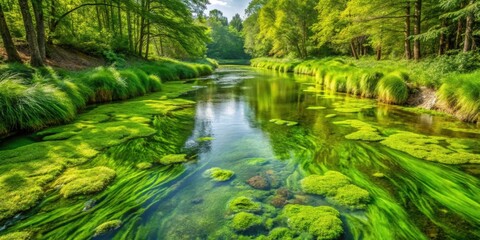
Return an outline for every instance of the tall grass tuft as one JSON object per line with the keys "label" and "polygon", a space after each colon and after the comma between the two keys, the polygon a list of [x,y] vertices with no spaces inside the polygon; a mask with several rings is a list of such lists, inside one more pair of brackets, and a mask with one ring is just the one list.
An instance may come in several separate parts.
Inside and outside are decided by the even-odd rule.
{"label": "tall grass tuft", "polygon": [[360,92],[362,97],[370,98],[375,97],[376,97],[376,88],[379,81],[383,76],[383,73],[379,72],[369,71],[370,72],[366,72],[361,76],[360,83]]}
{"label": "tall grass tuft", "polygon": [[404,79],[400,74],[396,73],[392,73],[387,75],[381,79],[378,83],[376,90],[377,91],[378,99],[383,102],[391,104],[402,104],[406,102],[409,96],[408,89],[407,85]]}
{"label": "tall grass tuft", "polygon": [[446,79],[444,83],[440,88],[437,93],[439,101],[451,108],[460,119],[470,122],[478,122],[480,119],[480,70],[469,74],[460,74],[452,76]]}

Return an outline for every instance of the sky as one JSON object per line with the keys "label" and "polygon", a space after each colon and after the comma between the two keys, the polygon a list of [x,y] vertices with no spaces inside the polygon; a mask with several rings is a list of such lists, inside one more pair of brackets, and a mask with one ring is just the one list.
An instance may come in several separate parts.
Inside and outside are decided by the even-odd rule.
{"label": "sky", "polygon": [[228,18],[229,22],[235,14],[239,13],[243,20],[245,14],[245,10],[249,4],[250,0],[209,0],[210,4],[208,6],[207,15],[210,10],[217,9],[223,12],[224,16]]}

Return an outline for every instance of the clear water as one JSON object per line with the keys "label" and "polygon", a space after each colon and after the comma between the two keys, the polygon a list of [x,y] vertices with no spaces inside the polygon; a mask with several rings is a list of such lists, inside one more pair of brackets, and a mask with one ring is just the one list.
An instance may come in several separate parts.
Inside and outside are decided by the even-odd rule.
{"label": "clear water", "polygon": [[[346,139],[345,136],[356,131],[353,127],[333,123],[346,120],[359,120],[381,129],[385,136],[398,131],[405,131],[432,136],[440,136],[450,139],[467,139],[467,153],[480,154],[480,128],[445,117],[413,113],[398,107],[380,104],[373,100],[363,99],[325,92],[310,83],[315,81],[309,77],[286,75],[244,67],[222,66],[213,76],[194,82],[200,89],[184,97],[196,101],[195,127],[184,150],[196,156],[196,160],[182,165],[143,173],[106,162],[101,163],[123,169],[109,190],[97,198],[98,206],[87,213],[79,210],[88,198],[60,201],[53,192],[41,206],[7,228],[11,230],[33,229],[41,233],[39,238],[66,239],[86,238],[84,232],[93,232],[92,227],[84,227],[90,222],[100,223],[121,210],[122,227],[105,235],[95,237],[95,239],[212,239],[253,238],[268,234],[270,227],[262,227],[249,232],[237,233],[230,228],[232,215],[227,208],[228,202],[238,196],[248,196],[262,203],[264,221],[281,216],[282,209],[272,206],[272,199],[280,189],[289,192],[288,202],[315,206],[324,205],[332,206],[341,212],[345,239],[480,239],[480,164],[468,164],[450,165],[419,159],[376,142]],[[339,171],[351,178],[353,183],[369,191],[372,201],[366,210],[353,211],[328,203],[323,197],[305,194],[300,187],[300,180],[309,174],[322,174],[328,170]],[[203,173],[212,166],[235,171],[234,179],[226,182],[214,182]],[[253,176],[261,176],[269,180],[271,186],[266,190],[254,189],[246,183]],[[296,126],[276,125],[270,119],[280,119],[297,122]],[[13,139],[14,143],[4,144],[3,149],[28,143],[25,139]],[[285,223],[275,221],[272,227],[287,227]],[[171,181],[161,181],[164,175],[174,176]],[[316,110],[307,109],[312,106],[322,106],[327,109]],[[203,137],[212,137],[211,141],[197,141]],[[382,172],[383,178],[373,175]],[[318,91],[308,91],[316,87]]]}

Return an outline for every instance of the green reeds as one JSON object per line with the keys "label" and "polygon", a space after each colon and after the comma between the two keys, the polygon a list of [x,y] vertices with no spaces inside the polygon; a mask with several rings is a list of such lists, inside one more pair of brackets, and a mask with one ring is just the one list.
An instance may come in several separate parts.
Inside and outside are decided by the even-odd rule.
{"label": "green reeds", "polygon": [[398,73],[392,73],[380,79],[376,88],[378,99],[383,102],[390,104],[401,104],[405,103],[409,95],[407,86],[403,76]]}

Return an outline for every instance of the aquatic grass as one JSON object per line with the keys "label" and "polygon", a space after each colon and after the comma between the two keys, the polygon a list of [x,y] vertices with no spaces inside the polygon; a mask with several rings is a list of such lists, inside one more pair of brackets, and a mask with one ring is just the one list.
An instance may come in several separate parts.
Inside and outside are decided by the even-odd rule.
{"label": "aquatic grass", "polygon": [[369,98],[377,97],[376,88],[379,80],[383,77],[383,73],[374,71],[368,71],[370,72],[365,72],[362,76],[360,80],[360,88],[361,96],[364,97]]}
{"label": "aquatic grass", "polygon": [[378,83],[376,89],[379,100],[386,103],[391,104],[404,104],[407,100],[409,95],[409,91],[407,85],[405,81],[404,76],[400,75],[400,73],[392,73],[383,77]]}

